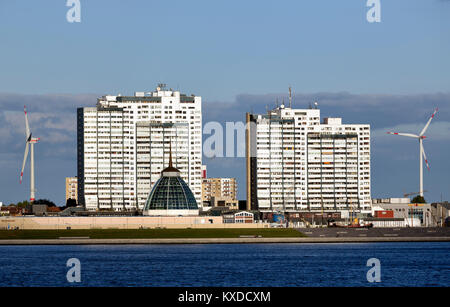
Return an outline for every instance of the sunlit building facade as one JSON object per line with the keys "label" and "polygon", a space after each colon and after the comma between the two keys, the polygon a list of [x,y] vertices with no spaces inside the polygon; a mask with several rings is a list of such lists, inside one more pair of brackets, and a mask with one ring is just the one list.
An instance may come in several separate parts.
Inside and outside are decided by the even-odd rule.
{"label": "sunlit building facade", "polygon": [[237,184],[235,178],[204,178],[202,185],[202,199],[205,203],[205,201],[210,201],[212,197],[222,198],[232,200],[237,200]]}
{"label": "sunlit building facade", "polygon": [[370,167],[370,126],[362,124],[343,124],[341,118],[326,118],[320,122],[320,109],[294,109],[282,106],[263,114],[247,114],[248,129],[246,141],[247,167],[247,209],[268,212],[277,212],[316,211],[333,212],[347,210],[369,213],[371,204]]}
{"label": "sunlit building facade", "polygon": [[99,98],[96,107],[78,108],[78,195],[80,204],[84,204],[87,210],[105,210],[124,211],[142,209],[154,183],[159,179],[160,172],[168,158],[170,141],[172,142],[175,166],[180,170],[181,176],[192,190],[197,202],[201,204],[202,126],[201,97],[192,95],[188,96],[166,88],[162,83],[153,92],[136,92],[134,96],[108,95]]}

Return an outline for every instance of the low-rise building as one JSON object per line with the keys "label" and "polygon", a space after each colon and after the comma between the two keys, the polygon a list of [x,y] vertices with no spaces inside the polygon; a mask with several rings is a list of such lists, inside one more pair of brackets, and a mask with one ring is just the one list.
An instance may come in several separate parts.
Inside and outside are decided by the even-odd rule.
{"label": "low-rise building", "polygon": [[26,209],[21,207],[19,207],[12,205],[8,205],[10,206],[2,206],[0,209],[0,215],[5,216],[20,216],[26,213]]}
{"label": "low-rise building", "polygon": [[0,209],[0,216],[9,216],[10,214],[10,213],[7,207],[3,207],[3,205]]}
{"label": "low-rise building", "polygon": [[33,215],[38,216],[42,216],[46,215],[48,207],[47,205],[43,204],[33,204],[32,207],[32,211]]}
{"label": "low-rise building", "polygon": [[235,223],[253,223],[254,221],[254,214],[249,212],[243,211],[244,212],[239,212],[235,214]]}
{"label": "low-rise building", "polygon": [[236,223],[237,224],[249,224],[254,223],[254,214],[250,212],[244,211],[240,212],[230,212],[223,215],[223,223],[228,224]]}
{"label": "low-rise building", "polygon": [[422,226],[421,223],[420,219],[416,218],[409,219],[403,218],[364,218],[359,221],[363,224],[371,224],[376,228],[382,228],[403,227],[418,227]]}
{"label": "low-rise building", "polygon": [[230,210],[238,210],[239,208],[239,204],[238,200],[229,198],[219,197],[214,196],[210,198],[209,202],[206,202],[212,207],[226,207]]}
{"label": "low-rise building", "polygon": [[413,204],[409,198],[384,198],[382,199],[372,199],[372,216],[376,217],[380,217],[378,212],[388,211],[392,211],[393,215],[389,214],[390,218],[397,219],[404,219],[410,220],[410,224],[406,223],[407,224],[413,226],[417,226],[413,219],[418,219],[420,222],[420,226],[425,226],[427,227],[436,226],[436,219],[433,215],[431,211],[431,204]]}
{"label": "low-rise building", "polygon": [[447,200],[446,202],[434,203],[431,204],[431,209],[432,215],[436,220],[437,227],[438,226],[444,226],[445,224],[446,219],[448,219],[450,215],[450,204]]}
{"label": "low-rise building", "polygon": [[51,216],[58,216],[60,214],[61,210],[61,208],[56,206],[52,207],[48,207],[47,210],[46,215]]}

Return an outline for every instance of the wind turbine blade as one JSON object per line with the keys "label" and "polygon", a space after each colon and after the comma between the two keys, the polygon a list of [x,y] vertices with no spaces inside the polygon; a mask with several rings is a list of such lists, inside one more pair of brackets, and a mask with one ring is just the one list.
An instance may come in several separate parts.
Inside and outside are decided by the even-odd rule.
{"label": "wind turbine blade", "polygon": [[430,170],[429,164],[425,153],[423,145],[421,145],[421,149],[422,153],[424,159],[428,170]]}
{"label": "wind turbine blade", "polygon": [[30,130],[28,120],[26,106],[24,106],[25,121],[26,125],[26,139],[28,140],[30,136]]}
{"label": "wind turbine blade", "polygon": [[396,135],[410,137],[415,138],[419,138],[419,136],[414,134],[406,133],[399,133],[391,132],[387,132],[387,134]]}
{"label": "wind turbine blade", "polygon": [[420,136],[423,136],[426,131],[428,128],[431,122],[438,110],[438,108],[436,108],[434,112],[423,129],[420,134]]}
{"label": "wind turbine blade", "polygon": [[29,150],[29,144],[27,141],[26,144],[24,158],[23,163],[20,176],[20,183],[22,183],[23,174],[27,158]]}

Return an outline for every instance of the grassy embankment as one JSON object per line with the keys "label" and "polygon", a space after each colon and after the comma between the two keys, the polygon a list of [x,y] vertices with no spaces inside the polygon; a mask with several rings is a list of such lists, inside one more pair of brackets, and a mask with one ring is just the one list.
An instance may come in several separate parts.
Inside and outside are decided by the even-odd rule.
{"label": "grassy embankment", "polygon": [[11,239],[58,239],[61,237],[88,237],[92,239],[148,239],[171,238],[237,238],[241,236],[261,236],[266,238],[275,237],[303,237],[303,234],[293,229],[131,229],[127,230],[123,229],[90,229],[88,230],[0,230],[0,240]]}

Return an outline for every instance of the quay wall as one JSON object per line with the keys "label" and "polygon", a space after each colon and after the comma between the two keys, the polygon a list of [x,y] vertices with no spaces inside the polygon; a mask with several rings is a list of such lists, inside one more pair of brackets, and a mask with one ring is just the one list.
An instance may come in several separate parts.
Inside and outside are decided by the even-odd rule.
{"label": "quay wall", "polygon": [[251,223],[245,224],[223,223],[222,217],[210,216],[162,217],[139,216],[135,217],[53,217],[17,216],[9,216],[5,217],[0,217],[0,229],[13,229],[34,230],[43,229],[50,230],[77,229],[135,229],[146,228],[150,229],[159,228],[175,229],[190,228],[268,228],[269,224]]}
{"label": "quay wall", "polygon": [[22,239],[0,240],[0,245],[71,245],[126,244],[245,244],[278,243],[335,243],[339,244],[346,243],[366,243],[389,242],[450,242],[450,237],[406,237],[372,238],[367,237],[363,238],[295,238],[290,238],[191,238],[169,239],[75,239]]}

